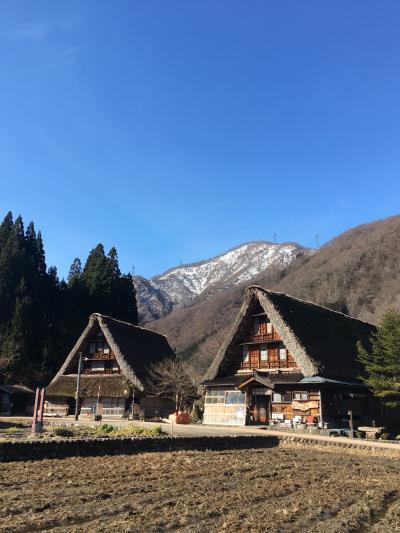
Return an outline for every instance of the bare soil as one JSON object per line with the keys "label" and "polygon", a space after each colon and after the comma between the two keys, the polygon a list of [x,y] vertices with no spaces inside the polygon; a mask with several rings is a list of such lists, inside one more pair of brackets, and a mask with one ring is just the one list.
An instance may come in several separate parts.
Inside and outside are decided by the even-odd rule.
{"label": "bare soil", "polygon": [[0,466],[0,484],[2,503],[0,511],[0,531],[16,532],[47,531],[148,532],[180,531],[184,532],[245,531],[337,533],[344,532],[385,532],[400,531],[400,457],[383,456],[381,452],[300,446],[287,444],[274,449],[207,452],[151,453],[132,456],[96,457],[9,463]]}

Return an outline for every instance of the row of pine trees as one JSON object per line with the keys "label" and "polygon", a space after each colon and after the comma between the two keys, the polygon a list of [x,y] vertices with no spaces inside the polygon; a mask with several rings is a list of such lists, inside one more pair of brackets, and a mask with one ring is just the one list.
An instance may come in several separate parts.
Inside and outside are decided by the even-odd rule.
{"label": "row of pine trees", "polygon": [[123,275],[119,269],[117,251],[113,247],[106,256],[103,244],[98,244],[90,253],[83,267],[78,257],[73,262],[66,282],[59,279],[56,268],[46,266],[44,246],[41,233],[36,231],[32,221],[25,230],[21,215],[16,218],[9,211],[0,226],[0,381],[23,383],[31,386],[47,383],[54,374],[84,328],[91,313],[98,312],[136,324],[138,319],[135,292],[131,275]]}

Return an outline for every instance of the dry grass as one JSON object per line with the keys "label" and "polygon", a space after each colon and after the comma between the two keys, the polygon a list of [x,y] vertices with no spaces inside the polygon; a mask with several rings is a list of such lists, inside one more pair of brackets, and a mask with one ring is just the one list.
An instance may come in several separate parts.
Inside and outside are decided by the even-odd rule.
{"label": "dry grass", "polygon": [[0,514],[0,530],[17,532],[45,530],[58,531],[108,531],[155,532],[172,531],[195,532],[223,531],[236,532],[243,531],[300,532],[400,531],[400,466],[397,459],[371,455],[371,451],[308,448],[290,445],[273,449],[218,452],[195,452],[155,453],[130,456],[99,457],[12,463],[2,465],[0,476],[2,503]]}

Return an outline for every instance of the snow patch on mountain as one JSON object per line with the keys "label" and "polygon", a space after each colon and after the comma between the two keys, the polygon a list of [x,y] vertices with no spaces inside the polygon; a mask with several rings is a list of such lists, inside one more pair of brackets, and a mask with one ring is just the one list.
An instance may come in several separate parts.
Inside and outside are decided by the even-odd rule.
{"label": "snow patch on mountain", "polygon": [[135,282],[139,312],[143,321],[160,318],[169,312],[174,307],[186,304],[201,294],[212,285],[221,284],[226,288],[234,284],[252,280],[262,271],[271,266],[284,269],[298,256],[305,253],[307,249],[293,243],[278,244],[262,241],[245,243],[214,258],[196,263],[178,266],[150,279],[146,279],[139,276],[135,276]]}

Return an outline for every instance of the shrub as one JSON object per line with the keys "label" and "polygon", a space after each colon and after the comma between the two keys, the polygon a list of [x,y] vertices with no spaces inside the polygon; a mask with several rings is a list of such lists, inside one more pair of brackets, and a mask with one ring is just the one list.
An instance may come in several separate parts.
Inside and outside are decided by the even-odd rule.
{"label": "shrub", "polygon": [[113,432],[115,430],[114,426],[113,426],[109,424],[103,424],[100,428],[101,432],[106,433],[108,434]]}

